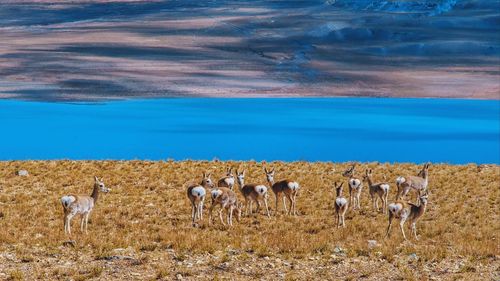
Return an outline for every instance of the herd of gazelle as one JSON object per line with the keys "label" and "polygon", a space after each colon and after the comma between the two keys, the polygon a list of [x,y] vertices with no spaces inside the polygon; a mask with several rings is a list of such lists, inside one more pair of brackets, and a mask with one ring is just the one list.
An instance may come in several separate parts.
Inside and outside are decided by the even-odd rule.
{"label": "herd of gazelle", "polygon": [[[368,168],[360,179],[355,173],[355,164],[343,172],[342,176],[348,178],[349,200],[343,196],[343,183],[334,183],[336,195],[334,206],[336,217],[337,227],[345,227],[345,216],[350,205],[353,210],[360,209],[360,198],[363,187],[363,182],[367,183],[373,207],[377,212],[388,213],[389,222],[387,230],[386,237],[390,235],[391,226],[394,219],[398,220],[402,234],[405,240],[404,224],[409,221],[413,235],[417,240],[416,222],[425,212],[427,204],[428,170],[430,164],[425,164],[419,173],[415,176],[397,177],[396,182],[398,189],[396,196],[396,202],[388,204],[388,197],[390,186],[387,182],[377,183],[372,182],[372,170]],[[215,207],[220,206],[219,215],[222,224],[226,225],[222,212],[227,211],[227,224],[231,226],[234,214],[239,221],[244,208],[246,215],[252,215],[254,201],[257,206],[255,212],[259,213],[262,201],[264,203],[266,214],[270,218],[270,212],[268,204],[268,187],[264,184],[245,184],[245,169],[241,173],[236,169],[236,178],[232,172],[232,168],[227,168],[225,176],[219,179],[215,185],[211,178],[211,174],[203,173],[203,178],[199,184],[192,184],[187,187],[187,194],[192,206],[192,223],[203,219],[203,206],[208,188],[212,201],[209,211],[209,224],[212,224],[212,213]],[[61,198],[64,214],[64,229],[65,233],[71,234],[70,220],[77,214],[81,214],[81,231],[87,233],[87,225],[89,216],[98,199],[99,192],[107,193],[111,190],[105,186],[103,180],[95,177],[93,190],[91,195],[66,195]],[[285,213],[289,215],[297,215],[296,202],[300,187],[296,181],[290,180],[282,180],[275,182],[274,178],[275,174],[274,170],[263,169],[268,183],[275,196],[275,210],[277,214],[279,202],[282,200]],[[417,204],[407,202],[402,199],[412,190],[417,191]],[[246,204],[239,202],[238,197],[234,190],[236,182]],[[383,204],[381,210],[378,204],[379,198]],[[287,199],[290,205],[287,209]]]}

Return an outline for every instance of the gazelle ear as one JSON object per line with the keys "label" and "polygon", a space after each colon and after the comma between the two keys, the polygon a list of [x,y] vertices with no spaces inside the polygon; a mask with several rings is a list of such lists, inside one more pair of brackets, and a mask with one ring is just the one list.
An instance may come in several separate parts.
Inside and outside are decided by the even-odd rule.
{"label": "gazelle ear", "polygon": [[274,173],[275,170],[274,166],[273,168],[270,172],[270,173]]}
{"label": "gazelle ear", "polygon": [[345,182],[342,182],[339,187],[342,187],[344,183]]}
{"label": "gazelle ear", "polygon": [[246,170],[243,170],[242,175],[244,176],[246,172]]}
{"label": "gazelle ear", "polygon": [[103,177],[102,179],[101,177],[100,182],[104,182]]}
{"label": "gazelle ear", "polygon": [[99,182],[98,177],[96,176],[94,176],[95,182]]}
{"label": "gazelle ear", "polygon": [[203,178],[206,178],[206,174],[207,173],[203,172]]}
{"label": "gazelle ear", "polygon": [[207,178],[210,178],[211,174],[212,173],[208,173]]}
{"label": "gazelle ear", "polygon": [[268,172],[266,167],[264,167],[264,171],[267,175]]}
{"label": "gazelle ear", "polygon": [[236,174],[239,175],[238,169],[236,169]]}

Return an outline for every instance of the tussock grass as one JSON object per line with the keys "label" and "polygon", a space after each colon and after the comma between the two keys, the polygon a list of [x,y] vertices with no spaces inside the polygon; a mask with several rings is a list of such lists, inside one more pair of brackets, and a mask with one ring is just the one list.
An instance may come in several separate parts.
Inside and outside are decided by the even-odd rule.
{"label": "tussock grass", "polygon": [[[427,212],[417,225],[420,241],[403,241],[398,228],[394,226],[391,239],[383,239],[388,217],[372,210],[366,183],[361,198],[362,211],[347,211],[345,229],[335,228],[333,204],[334,198],[333,181],[347,181],[341,175],[348,163],[273,162],[163,161],[0,161],[0,279],[71,279],[75,280],[121,278],[155,280],[167,280],[181,276],[188,279],[198,276],[239,279],[298,280],[310,278],[332,279],[393,278],[423,280],[434,276],[446,279],[488,277],[499,277],[499,243],[500,167],[495,165],[432,165],[430,169],[429,203]],[[268,199],[274,216],[267,218],[263,214],[244,218],[232,228],[223,227],[216,219],[213,226],[208,226],[207,212],[198,227],[192,227],[190,219],[190,204],[186,196],[186,182],[199,181],[203,171],[222,177],[227,166],[247,170],[246,182],[265,183],[263,165],[276,167],[276,179],[288,178],[298,181],[301,186],[298,203],[299,216],[274,215],[274,194]],[[67,194],[90,194],[94,175],[104,178],[105,185],[113,189],[111,193],[102,195],[90,218],[88,236],[79,232],[79,216],[73,220],[71,237],[64,235],[60,197]],[[387,181],[392,185],[388,201],[393,202],[396,192],[395,177],[416,174],[420,168],[413,164],[366,163],[357,165],[358,174],[368,167],[373,169],[374,181]],[[29,170],[29,176],[24,177],[14,174],[21,169]],[[377,240],[377,246],[369,249],[367,240]],[[75,240],[74,246],[62,246],[67,240]],[[211,203],[207,197],[206,208]]]}

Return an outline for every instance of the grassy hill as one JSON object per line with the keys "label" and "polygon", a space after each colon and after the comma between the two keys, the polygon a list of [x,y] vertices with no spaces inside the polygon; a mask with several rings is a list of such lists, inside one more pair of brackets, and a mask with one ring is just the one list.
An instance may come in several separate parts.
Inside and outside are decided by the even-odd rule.
{"label": "grassy hill", "polygon": [[[500,167],[496,165],[430,165],[429,208],[417,225],[420,240],[404,241],[396,225],[390,239],[384,239],[388,216],[372,210],[366,183],[361,198],[361,210],[347,212],[345,229],[335,228],[333,203],[335,196],[332,185],[336,181],[347,181],[340,174],[348,167],[348,163],[275,162],[271,163],[248,162],[188,161],[177,162],[123,161],[14,161],[0,163],[0,279],[93,280],[125,279],[129,280],[182,279],[256,279],[272,280],[339,279],[412,279],[417,280],[500,279],[500,231],[498,207],[500,203]],[[263,165],[276,168],[276,180],[287,178],[297,180],[301,186],[298,202],[299,217],[292,217],[274,213],[274,194],[269,197],[273,217],[268,218],[262,213],[254,217],[244,217],[231,228],[222,226],[217,219],[210,227],[206,218],[195,228],[190,221],[191,209],[186,194],[186,183],[200,180],[202,172],[213,172],[215,181],[229,166],[247,170],[246,182],[265,183]],[[101,196],[90,218],[88,236],[79,232],[79,216],[73,219],[71,238],[64,234],[60,197],[67,194],[90,194],[94,175],[101,177],[112,192]],[[388,201],[393,202],[397,190],[395,180],[399,175],[415,175],[420,167],[414,164],[393,164],[366,163],[357,165],[359,175],[368,167],[373,169],[375,181],[387,181],[392,185]],[[26,169],[30,176],[15,175],[19,169]],[[368,240],[376,240],[376,245],[369,246]],[[204,206],[211,206],[208,197]]]}

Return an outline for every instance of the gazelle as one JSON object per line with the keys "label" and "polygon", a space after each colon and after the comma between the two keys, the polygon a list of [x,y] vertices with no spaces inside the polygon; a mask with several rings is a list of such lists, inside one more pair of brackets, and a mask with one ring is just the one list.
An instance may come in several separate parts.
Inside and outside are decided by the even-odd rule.
{"label": "gazelle", "polygon": [[404,230],[404,225],[407,220],[409,220],[411,229],[414,236],[417,241],[418,239],[416,229],[416,223],[420,217],[422,217],[426,210],[427,204],[428,195],[427,192],[423,195],[419,196],[420,205],[416,205],[411,203],[406,203],[403,201],[397,201],[399,202],[389,204],[388,208],[389,210],[389,222],[386,234],[386,238],[390,236],[390,232],[393,219],[397,219],[400,221],[399,225],[404,239],[407,240]]}
{"label": "gazelle", "polygon": [[408,193],[412,189],[417,191],[417,204],[421,194],[422,194],[427,190],[428,182],[428,170],[431,163],[426,163],[423,167],[421,171],[419,172],[417,176],[399,177],[396,180],[398,191],[396,196],[396,200],[399,200],[405,197]]}
{"label": "gazelle", "polygon": [[201,220],[203,216],[203,208],[206,192],[205,188],[213,188],[213,183],[210,177],[211,175],[210,173],[208,174],[203,173],[203,178],[200,184],[193,184],[188,186],[187,191],[187,195],[192,205],[192,220],[194,225],[196,219]]}
{"label": "gazelle", "polygon": [[386,213],[387,209],[387,203],[389,191],[390,187],[388,183],[378,183],[374,184],[371,179],[372,173],[372,169],[367,169],[365,172],[365,176],[363,177],[363,181],[367,181],[369,188],[369,192],[372,200],[373,206],[373,207],[377,212],[379,211],[378,200],[380,198],[382,202],[382,213]]}
{"label": "gazelle", "polygon": [[[267,168],[263,168],[266,175],[266,178],[274,193],[276,199],[275,203],[276,213],[278,213],[278,204],[280,197],[283,199],[283,205],[286,213],[290,214],[297,215],[296,206],[296,198],[300,188],[299,184],[297,182],[288,180],[282,180],[275,183],[274,180],[274,174],[275,176],[274,168],[270,171],[267,170]],[[290,204],[290,208],[288,211],[286,204],[285,197],[287,198]]]}
{"label": "gazelle", "polygon": [[267,201],[268,195],[268,189],[265,185],[255,184],[245,184],[244,181],[245,173],[244,169],[241,174],[236,169],[237,177],[237,182],[239,186],[241,192],[245,199],[245,203],[246,213],[251,215],[253,210],[252,209],[252,202],[255,201],[257,205],[257,209],[256,212],[258,213],[260,209],[260,199],[264,202],[268,218],[270,214]]}
{"label": "gazelle", "polygon": [[337,227],[345,227],[345,215],[347,211],[349,203],[345,197],[343,197],[342,190],[343,183],[337,186],[337,182],[335,182],[334,187],[336,191],[335,208],[336,213],[337,217]]}
{"label": "gazelle", "polygon": [[225,225],[223,217],[223,212],[225,209],[228,210],[228,216],[227,221],[230,226],[232,226],[232,219],[235,211],[236,213],[236,218],[239,223],[241,216],[241,205],[238,201],[236,194],[228,188],[224,187],[217,187],[211,191],[212,204],[209,210],[209,225],[212,221],[212,215],[213,209],[218,205],[222,206],[219,212],[219,216],[222,224]]}
{"label": "gazelle", "polygon": [[354,176],[355,167],[355,163],[353,165],[342,173],[343,176],[348,178],[349,192],[349,202],[353,209],[360,209],[360,197],[362,190],[362,181]]}
{"label": "gazelle", "polygon": [[88,225],[88,220],[89,216],[93,209],[98,199],[99,195],[99,191],[101,192],[108,193],[111,189],[106,187],[103,182],[103,179],[99,180],[96,175],[94,178],[94,185],[92,193],[90,196],[84,195],[69,195],[63,196],[60,200],[62,204],[64,213],[64,229],[65,233],[71,234],[71,220],[75,215],[80,214],[82,215],[81,220],[81,231],[87,233]]}
{"label": "gazelle", "polygon": [[220,187],[226,187],[232,190],[233,190],[234,185],[235,183],[235,179],[233,174],[232,173],[232,168],[227,168],[226,171],[226,176],[223,177],[218,180],[217,186]]}

